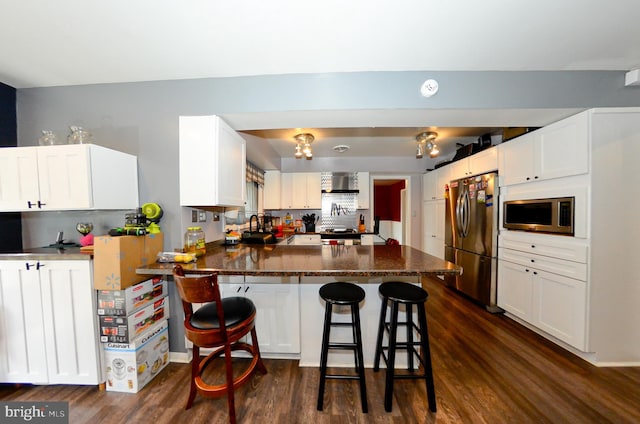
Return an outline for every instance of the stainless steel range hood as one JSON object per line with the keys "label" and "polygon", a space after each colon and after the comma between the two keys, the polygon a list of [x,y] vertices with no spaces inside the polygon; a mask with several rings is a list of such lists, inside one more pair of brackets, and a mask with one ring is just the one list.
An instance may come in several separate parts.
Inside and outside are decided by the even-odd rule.
{"label": "stainless steel range hood", "polygon": [[322,173],[322,193],[359,193],[356,173],[348,172],[335,172],[331,173]]}

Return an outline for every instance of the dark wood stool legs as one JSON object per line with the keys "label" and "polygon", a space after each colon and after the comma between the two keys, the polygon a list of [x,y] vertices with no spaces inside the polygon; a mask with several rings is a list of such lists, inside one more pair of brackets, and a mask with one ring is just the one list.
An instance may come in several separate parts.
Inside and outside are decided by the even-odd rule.
{"label": "dark wood stool legs", "polygon": [[[380,285],[380,293],[383,297],[378,330],[374,363],[374,371],[379,371],[381,357],[385,361],[386,367],[384,405],[387,412],[392,412],[392,403],[394,379],[425,379],[428,404],[431,411],[436,413],[436,401],[425,308],[427,293],[422,288],[401,282],[391,282]],[[407,363],[410,375],[395,375],[396,350],[407,350]],[[398,326],[406,326],[407,336],[407,342],[397,342]],[[414,354],[417,358],[425,371],[421,374],[414,374]],[[406,321],[398,322],[399,308],[402,303],[406,308]],[[414,304],[417,308],[418,324],[414,323],[412,316]],[[388,346],[383,345],[384,332],[388,332]],[[386,323],[386,313],[390,306],[390,321]],[[414,341],[414,329],[419,336],[419,341]],[[416,345],[421,347],[421,356],[416,349]]]}
{"label": "dark wood stool legs", "polygon": [[[322,411],[326,379],[332,379],[359,380],[360,393],[363,413],[367,413],[368,409],[362,343],[359,309],[359,302],[364,299],[364,291],[355,285],[348,283],[330,283],[321,288],[321,297],[326,301],[320,364],[320,378],[317,405],[317,410]],[[338,374],[327,374],[327,368],[328,354],[330,349],[353,350],[356,375]],[[353,342],[330,342],[331,326],[336,327],[351,327]],[[333,304],[345,305],[350,307],[351,315],[351,322],[332,322]],[[349,286],[355,287],[358,291],[351,291]]]}

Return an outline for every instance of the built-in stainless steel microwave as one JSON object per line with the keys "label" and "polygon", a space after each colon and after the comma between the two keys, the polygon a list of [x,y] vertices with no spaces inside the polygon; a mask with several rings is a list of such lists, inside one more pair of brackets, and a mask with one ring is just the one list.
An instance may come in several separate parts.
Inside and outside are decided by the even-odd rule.
{"label": "built-in stainless steel microwave", "polygon": [[507,229],[568,235],[574,235],[574,205],[575,201],[574,197],[565,197],[563,198],[554,198],[508,201],[504,201],[503,227]]}

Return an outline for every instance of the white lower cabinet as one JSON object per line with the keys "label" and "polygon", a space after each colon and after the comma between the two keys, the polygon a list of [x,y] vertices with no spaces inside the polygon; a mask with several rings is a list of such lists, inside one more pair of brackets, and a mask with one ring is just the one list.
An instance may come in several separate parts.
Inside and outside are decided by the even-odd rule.
{"label": "white lower cabinet", "polygon": [[422,250],[431,255],[444,259],[444,243],[445,221],[445,200],[423,201],[423,245]]}
{"label": "white lower cabinet", "polygon": [[258,277],[246,276],[243,294],[253,301],[257,309],[256,326],[257,335],[261,352],[266,356],[270,354],[300,354],[300,318],[299,285],[296,277]]}
{"label": "white lower cabinet", "polygon": [[93,288],[91,262],[86,260],[37,261],[28,259],[17,261],[0,261],[0,382],[47,384],[98,384],[102,382],[95,292]]}
{"label": "white lower cabinet", "polygon": [[[507,312],[552,336],[582,351],[586,350],[586,295],[587,291],[586,274],[586,264],[563,260],[501,247],[499,251],[498,274],[498,305]],[[534,243],[525,243],[535,250]],[[547,266],[556,272],[546,271]],[[584,277],[580,280],[575,276]]]}
{"label": "white lower cabinet", "polygon": [[[257,336],[261,353],[265,357],[298,357],[300,352],[300,319],[299,286],[297,277],[285,277],[219,276],[220,289],[222,297],[245,296],[253,301],[257,311],[255,322]],[[191,343],[187,341],[187,347],[192,347]],[[207,351],[203,349],[203,353]]]}

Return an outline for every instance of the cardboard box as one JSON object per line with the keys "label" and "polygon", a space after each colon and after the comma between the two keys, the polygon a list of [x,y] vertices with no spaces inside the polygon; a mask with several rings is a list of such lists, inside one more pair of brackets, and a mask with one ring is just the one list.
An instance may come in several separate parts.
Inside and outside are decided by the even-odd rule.
{"label": "cardboard box", "polygon": [[107,343],[102,345],[104,355],[105,373],[107,381],[106,390],[119,392],[136,393],[164,369],[169,362],[169,347],[168,320],[161,320],[130,343]]}
{"label": "cardboard box", "polygon": [[169,298],[166,296],[126,317],[114,316],[100,316],[100,341],[104,343],[108,342],[125,343],[129,343],[135,338],[142,334],[145,330],[152,326],[156,323],[169,317]]}
{"label": "cardboard box", "polygon": [[97,315],[124,316],[129,315],[167,295],[167,282],[158,276],[134,285],[123,290],[98,290],[97,295]]}
{"label": "cardboard box", "polygon": [[149,234],[143,236],[97,236],[94,241],[94,288],[98,290],[122,290],[149,278],[148,276],[136,274],[136,269],[155,262],[157,255],[163,248],[163,233]]}

